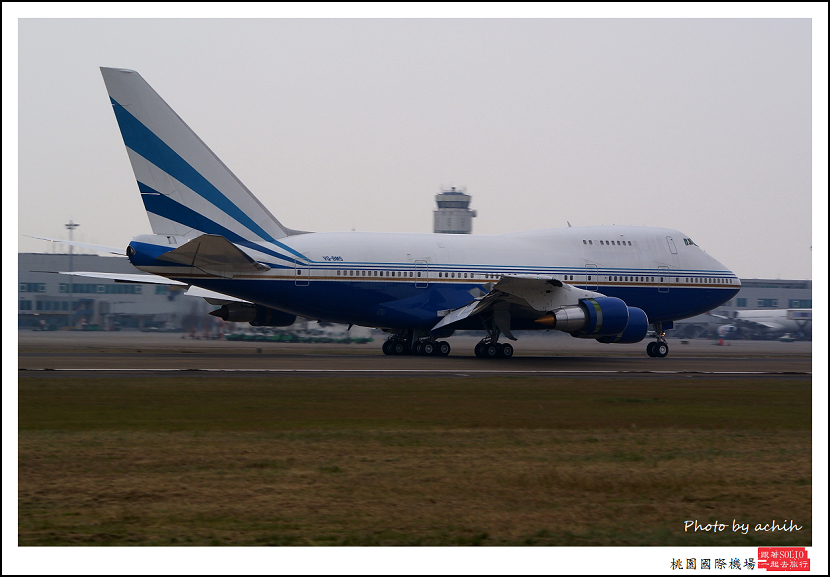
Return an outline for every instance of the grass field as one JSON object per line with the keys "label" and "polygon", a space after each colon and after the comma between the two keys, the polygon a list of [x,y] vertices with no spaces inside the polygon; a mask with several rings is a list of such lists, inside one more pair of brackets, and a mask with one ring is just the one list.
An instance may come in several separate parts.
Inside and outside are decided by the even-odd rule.
{"label": "grass field", "polygon": [[[24,377],[19,379],[18,508],[18,545],[812,545],[811,383],[809,379],[634,378],[462,377],[403,378],[255,377],[85,378]],[[719,534],[684,532],[685,520],[728,523],[729,529]],[[773,521],[793,520],[802,530],[769,534],[751,529]],[[747,534],[731,531],[732,520],[752,524]]]}

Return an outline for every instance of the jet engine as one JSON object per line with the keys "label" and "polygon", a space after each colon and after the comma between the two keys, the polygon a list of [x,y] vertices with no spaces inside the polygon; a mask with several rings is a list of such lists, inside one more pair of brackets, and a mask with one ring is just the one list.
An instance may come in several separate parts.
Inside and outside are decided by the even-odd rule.
{"label": "jet engine", "polygon": [[648,331],[649,322],[646,314],[643,310],[636,307],[628,307],[629,318],[627,326],[623,332],[614,336],[606,336],[595,339],[603,343],[615,343],[628,344],[640,342],[644,339]]}
{"label": "jet engine", "polygon": [[260,305],[244,303],[231,303],[222,306],[222,307],[209,313],[220,318],[224,321],[235,322],[248,322],[253,326],[283,327],[292,325],[296,321],[296,316],[288,313]]}
{"label": "jet engine", "polygon": [[585,338],[595,338],[601,342],[610,342],[631,343],[638,342],[645,337],[648,327],[647,315],[639,308],[627,306],[623,300],[614,297],[581,298],[578,305],[564,307],[550,312],[535,322],[569,333],[574,337]]}

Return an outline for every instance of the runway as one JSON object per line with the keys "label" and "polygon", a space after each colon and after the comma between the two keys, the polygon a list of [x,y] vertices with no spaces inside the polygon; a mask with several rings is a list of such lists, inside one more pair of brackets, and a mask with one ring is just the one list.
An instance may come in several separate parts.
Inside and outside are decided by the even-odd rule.
{"label": "runway", "polygon": [[[671,354],[662,360],[646,356],[644,343],[617,347],[568,337],[520,336],[512,359],[477,359],[472,352],[476,336],[452,336],[450,357],[399,357],[382,355],[380,340],[363,345],[249,343],[183,339],[181,334],[126,333],[42,333],[18,332],[17,438],[18,544],[23,545],[372,545],[462,545],[482,541],[488,545],[712,546],[706,535],[683,533],[682,520],[727,516],[748,521],[793,518],[806,530],[783,536],[782,546],[809,546],[812,541],[812,422],[813,394],[811,343],[735,343],[722,347],[712,342],[669,340]],[[731,532],[722,543],[748,547],[764,536]]]}
{"label": "runway", "polygon": [[515,344],[516,354],[512,359],[477,359],[472,351],[479,337],[460,336],[448,339],[453,349],[449,357],[387,356],[380,351],[381,340],[361,345],[234,342],[219,340],[194,340],[177,333],[116,332],[106,333],[19,331],[18,336],[18,369],[20,377],[57,372],[67,376],[111,374],[153,375],[182,373],[191,375],[220,376],[230,374],[261,374],[395,376],[472,376],[476,375],[625,376],[693,375],[702,376],[812,376],[812,342],[783,343],[779,342],[731,341],[721,346],[712,341],[669,339],[670,355],[663,359],[649,358],[645,352],[645,342],[634,345],[609,345],[558,335],[522,335]]}

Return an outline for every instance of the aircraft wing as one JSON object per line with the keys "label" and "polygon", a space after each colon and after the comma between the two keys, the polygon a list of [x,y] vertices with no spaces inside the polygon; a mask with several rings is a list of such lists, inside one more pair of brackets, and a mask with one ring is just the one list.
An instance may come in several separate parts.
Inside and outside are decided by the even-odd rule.
{"label": "aircraft wing", "polygon": [[[116,282],[148,284],[157,284],[181,286],[187,286],[187,283],[182,282],[169,279],[161,276],[148,274],[135,274],[113,273],[90,271],[76,271],[72,272],[62,271],[58,271],[57,274],[112,280]],[[50,272],[48,271],[34,271],[37,272]]]}
{"label": "aircraft wing", "polygon": [[433,331],[452,326],[469,317],[484,314],[492,314],[494,323],[508,339],[517,340],[510,332],[510,316],[533,318],[539,318],[548,312],[563,306],[576,305],[580,299],[604,296],[599,293],[580,289],[560,281],[551,275],[506,275],[493,285],[487,294],[462,307],[450,311],[433,327]]}
{"label": "aircraft wing", "polygon": [[156,275],[146,274],[136,274],[114,273],[82,271],[72,272],[59,271],[58,274],[110,280],[123,283],[152,284],[174,286],[185,286],[189,288],[183,293],[186,296],[201,297],[211,304],[222,304],[232,302],[249,302],[232,296],[202,288],[192,286],[182,282]]}
{"label": "aircraft wing", "polygon": [[785,327],[778,323],[766,321],[762,321],[736,318],[732,320],[738,325],[753,328],[763,328],[772,331],[784,331]]}
{"label": "aircraft wing", "polygon": [[730,321],[734,319],[726,315],[715,313],[710,311],[707,314],[712,317],[717,319]]}
{"label": "aircraft wing", "polygon": [[235,302],[246,303],[250,302],[232,296],[202,288],[193,286],[190,286],[184,293],[185,296],[201,297],[205,299],[210,305],[220,305]]}
{"label": "aircraft wing", "polygon": [[178,248],[160,255],[157,259],[195,267],[208,274],[229,278],[233,278],[234,274],[262,271],[271,269],[267,265],[257,262],[224,237],[218,235],[204,234],[187,242]]}

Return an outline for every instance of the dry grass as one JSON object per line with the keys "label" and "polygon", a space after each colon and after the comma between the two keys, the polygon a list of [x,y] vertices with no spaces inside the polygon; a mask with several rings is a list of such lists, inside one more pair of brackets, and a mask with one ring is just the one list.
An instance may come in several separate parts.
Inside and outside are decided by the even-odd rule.
{"label": "dry grass", "polygon": [[[295,379],[76,379],[23,378],[19,384],[19,545],[186,545],[701,545],[812,544],[810,380],[657,380],[589,379],[553,384],[547,379]],[[697,534],[682,531],[684,520],[763,523],[791,518],[804,528],[797,533]]]}

